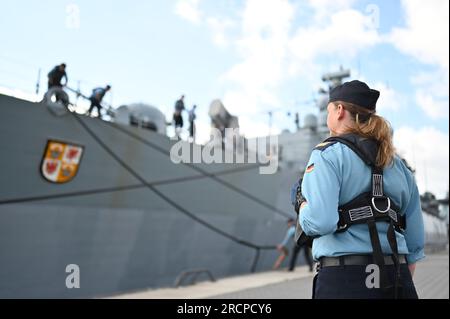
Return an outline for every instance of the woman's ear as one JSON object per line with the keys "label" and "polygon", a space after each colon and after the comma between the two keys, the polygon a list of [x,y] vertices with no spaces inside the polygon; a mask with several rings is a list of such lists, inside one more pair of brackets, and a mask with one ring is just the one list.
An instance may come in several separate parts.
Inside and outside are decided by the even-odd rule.
{"label": "woman's ear", "polygon": [[337,114],[338,120],[340,120],[344,117],[345,111],[344,106],[343,108],[342,104],[338,104],[337,109]]}

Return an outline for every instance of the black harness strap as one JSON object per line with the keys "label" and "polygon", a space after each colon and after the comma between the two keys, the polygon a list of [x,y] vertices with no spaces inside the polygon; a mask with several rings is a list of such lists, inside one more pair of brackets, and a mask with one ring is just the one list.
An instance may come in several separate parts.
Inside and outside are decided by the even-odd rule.
{"label": "black harness strap", "polygon": [[[331,145],[337,142],[341,143],[345,145],[351,149],[355,153],[356,153],[365,164],[371,167],[376,167],[376,162],[375,162],[378,149],[378,144],[372,143],[372,140],[362,138],[353,134],[345,134],[347,135],[328,137],[323,143],[323,144],[327,143],[326,147],[327,146]],[[367,147],[367,149],[362,149],[364,148],[357,146],[365,141],[368,146],[370,141],[370,147]]]}
{"label": "black harness strap", "polygon": [[[338,142],[343,143],[362,159],[365,164],[371,167],[372,171],[372,176],[371,191],[361,194],[346,204],[339,206],[339,219],[337,232],[346,231],[351,225],[367,223],[373,252],[373,262],[378,265],[380,271],[380,283],[381,289],[385,290],[389,297],[398,298],[400,285],[400,270],[398,248],[395,231],[402,232],[405,228],[405,218],[400,213],[400,209],[393,203],[389,197],[385,196],[383,186],[383,169],[376,165],[376,157],[378,150],[378,145],[374,141],[365,139],[353,134],[350,134],[338,137],[332,137],[325,140],[324,145],[332,144]],[[384,221],[389,223],[387,234],[388,243],[391,249],[395,270],[395,275],[393,295],[385,265],[384,257],[376,225],[376,221]],[[364,143],[364,147],[360,146]]]}
{"label": "black harness strap", "polygon": [[368,226],[371,243],[373,250],[373,259],[374,263],[378,265],[380,272],[380,286],[382,290],[389,287],[385,266],[384,257],[381,246],[376,225],[375,220],[376,219],[372,218],[367,220],[367,224]]}
{"label": "black harness strap", "polygon": [[398,246],[395,233],[395,229],[392,221],[391,219],[387,232],[387,236],[388,242],[392,251],[392,256],[394,264],[395,271],[394,288],[394,299],[398,299],[399,295],[401,289],[400,280],[401,273],[400,275],[400,266],[399,259]]}

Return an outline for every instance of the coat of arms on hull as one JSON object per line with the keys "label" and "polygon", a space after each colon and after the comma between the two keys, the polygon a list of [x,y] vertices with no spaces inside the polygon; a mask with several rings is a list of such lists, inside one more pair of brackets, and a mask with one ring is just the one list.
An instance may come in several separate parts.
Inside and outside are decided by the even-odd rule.
{"label": "coat of arms on hull", "polygon": [[65,183],[71,181],[75,176],[78,170],[82,157],[84,149],[83,146],[71,143],[53,140],[48,140],[46,146],[41,164],[41,175],[48,181],[54,183]]}

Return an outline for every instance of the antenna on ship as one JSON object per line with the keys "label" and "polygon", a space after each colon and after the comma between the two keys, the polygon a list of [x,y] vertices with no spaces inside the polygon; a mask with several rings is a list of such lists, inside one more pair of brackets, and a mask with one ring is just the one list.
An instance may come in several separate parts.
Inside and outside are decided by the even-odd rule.
{"label": "antenna on ship", "polygon": [[328,83],[328,90],[321,88],[319,90],[319,97],[317,101],[316,105],[319,110],[318,125],[319,131],[322,133],[328,132],[327,121],[327,113],[328,97],[328,93],[334,88],[342,83],[344,78],[350,77],[350,69],[344,69],[341,65],[340,68],[337,72],[332,72],[323,74],[322,81]]}
{"label": "antenna on ship", "polygon": [[39,94],[40,82],[41,68],[39,68],[38,71],[38,73],[36,85],[36,95],[38,95]]}
{"label": "antenna on ship", "polygon": [[342,80],[345,78],[350,77],[350,70],[348,69],[344,70],[342,66],[340,66],[340,70],[336,72],[327,73],[322,76],[322,81],[327,82],[329,82],[329,90],[341,84],[342,84]]}
{"label": "antenna on ship", "polygon": [[77,92],[76,97],[75,106],[77,106],[79,97],[80,95],[80,82],[78,79],[77,84]]}
{"label": "antenna on ship", "polygon": [[296,112],[295,114],[295,118],[294,122],[296,127],[296,131],[299,131],[300,129],[300,123],[299,116],[299,112]]}
{"label": "antenna on ship", "polygon": [[268,136],[272,135],[271,134],[272,122],[273,117],[273,113],[272,111],[268,111],[269,119],[269,129]]}
{"label": "antenna on ship", "polygon": [[[306,106],[314,104],[318,103],[317,102],[317,98],[316,98],[313,93],[312,96],[310,99],[299,101],[300,100],[296,100],[294,106],[296,110],[301,106]],[[294,122],[296,131],[299,131],[300,129],[300,115],[298,111],[294,113]],[[290,116],[290,114],[287,115]]]}

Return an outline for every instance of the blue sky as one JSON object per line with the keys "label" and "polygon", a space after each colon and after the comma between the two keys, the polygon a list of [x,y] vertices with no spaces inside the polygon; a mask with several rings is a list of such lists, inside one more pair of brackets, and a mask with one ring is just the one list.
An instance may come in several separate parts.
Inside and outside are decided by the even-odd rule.
{"label": "blue sky", "polygon": [[[396,132],[397,149],[418,169],[417,177],[421,191],[428,189],[443,195],[448,189],[448,168],[443,181],[441,167],[448,167],[448,38],[449,21],[447,0],[422,1],[418,0],[392,1],[323,0],[305,1],[270,0],[198,0],[148,1],[98,0],[44,1],[17,0],[0,2],[0,88],[18,89],[29,93],[34,92],[38,70],[42,68],[41,87],[46,88],[45,74],[56,64],[66,61],[70,87],[76,87],[79,80],[84,93],[89,93],[93,87],[110,83],[114,89],[107,99],[116,106],[136,102],[144,102],[157,106],[169,117],[175,100],[184,92],[187,106],[198,105],[200,140],[208,136],[209,120],[207,114],[209,103],[216,98],[221,98],[231,113],[239,116],[242,130],[246,136],[265,135],[268,131],[268,110],[275,110],[272,132],[294,128],[293,119],[286,116],[287,112],[299,112],[302,116],[316,111],[310,99],[317,98],[318,88],[323,85],[320,79],[322,73],[333,71],[340,66],[351,69],[352,78],[362,79],[381,92],[379,112],[390,120]],[[411,141],[424,141],[412,147]],[[434,149],[429,145],[447,145]]]}

